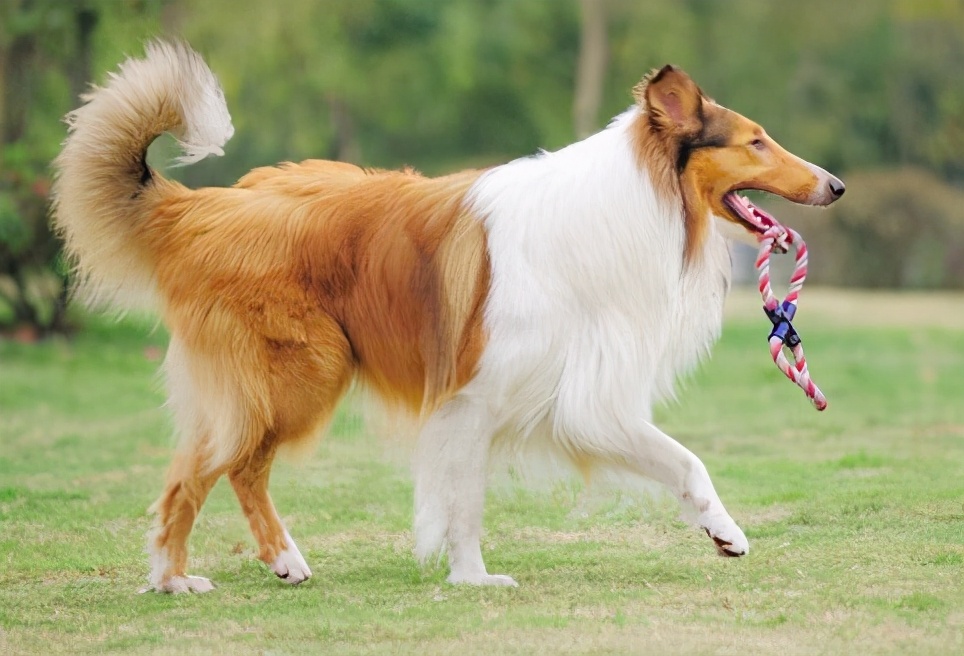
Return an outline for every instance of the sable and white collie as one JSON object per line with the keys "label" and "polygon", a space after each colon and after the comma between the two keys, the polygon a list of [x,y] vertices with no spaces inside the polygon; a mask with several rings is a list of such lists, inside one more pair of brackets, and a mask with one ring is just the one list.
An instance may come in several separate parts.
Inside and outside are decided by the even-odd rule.
{"label": "sable and white collie", "polygon": [[652,404],[672,393],[675,379],[702,358],[718,335],[731,266],[723,229],[728,223],[751,235],[760,224],[737,190],[760,189],[806,205],[828,205],[845,191],[840,180],[782,149],[759,125],[711,101],[684,72],[669,65],[648,75],[633,89],[634,104],[603,131],[557,152],[544,152],[496,167],[429,179],[412,170],[384,171],[319,160],[255,169],[230,188],[189,189],[149,168],[144,157],[150,142],[167,130],[179,138],[187,164],[221,150],[234,131],[219,83],[200,56],[185,45],[154,41],[143,59],[129,59],[68,118],[69,133],[56,164],[53,217],[88,298],[123,308],[155,307],[172,335],[164,367],[179,440],[149,541],[152,589],[168,592],[211,590],[209,579],[187,575],[187,543],[195,518],[214,482],[227,474],[267,565],[285,581],[297,585],[312,574],[267,493],[270,468],[279,447],[303,443],[322,431],[348,387],[356,380],[423,419],[413,457],[415,555],[422,560],[447,552],[452,583],[516,585],[510,576],[488,573],[479,548],[489,456],[496,447],[548,449],[584,472],[613,468],[646,477],[667,487],[723,555],[744,556],[749,542],[723,506],[700,459],[652,424]]}

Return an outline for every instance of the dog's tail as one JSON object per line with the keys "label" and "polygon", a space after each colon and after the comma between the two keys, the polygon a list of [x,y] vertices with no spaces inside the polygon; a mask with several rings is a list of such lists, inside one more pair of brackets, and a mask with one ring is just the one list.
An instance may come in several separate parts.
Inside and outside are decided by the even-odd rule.
{"label": "dog's tail", "polygon": [[157,208],[160,201],[183,187],[158,175],[145,163],[148,146],[163,132],[171,132],[185,153],[177,162],[187,165],[211,155],[223,155],[222,147],[234,132],[220,84],[200,56],[186,45],[155,41],[147,45],[144,59],[127,59],[103,88],[95,87],[83,97],[85,104],[67,116],[68,136],[55,163],[52,212],[53,226],[65,240],[66,250],[74,264],[78,282],[89,302],[110,303],[122,309],[151,306],[154,295],[154,265],[149,243],[163,227]]}

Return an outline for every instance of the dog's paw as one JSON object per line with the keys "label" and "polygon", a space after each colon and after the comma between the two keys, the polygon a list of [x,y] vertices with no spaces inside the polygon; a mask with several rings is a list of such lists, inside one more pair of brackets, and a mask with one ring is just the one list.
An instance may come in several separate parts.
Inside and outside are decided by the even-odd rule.
{"label": "dog's paw", "polygon": [[311,577],[312,573],[306,562],[293,542],[289,542],[289,547],[282,551],[270,565],[271,570],[280,578],[292,585],[298,585]]}
{"label": "dog's paw", "polygon": [[215,589],[214,585],[208,578],[193,576],[188,576],[172,576],[158,583],[143,588],[138,592],[143,593],[150,591],[175,594],[186,593],[202,593],[209,592]]}
{"label": "dog's paw", "polygon": [[746,555],[749,550],[748,541],[743,532],[728,515],[717,515],[713,516],[700,516],[699,524],[713,541],[719,554],[728,557],[738,557]]}
{"label": "dog's paw", "polygon": [[478,575],[458,575],[452,572],[447,579],[449,584],[464,585],[510,587],[518,587],[518,583],[514,579],[507,575],[489,574],[485,573]]}

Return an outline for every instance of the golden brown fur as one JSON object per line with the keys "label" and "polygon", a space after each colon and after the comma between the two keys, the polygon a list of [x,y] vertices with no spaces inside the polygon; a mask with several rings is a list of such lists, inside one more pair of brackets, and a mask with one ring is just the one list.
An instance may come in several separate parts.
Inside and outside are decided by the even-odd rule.
{"label": "golden brown fur", "polygon": [[[196,510],[216,476],[226,469],[261,547],[261,557],[270,563],[284,546],[283,533],[266,493],[271,460],[278,446],[312,437],[324,426],[351,380],[358,375],[384,397],[416,410],[434,408],[472,375],[482,348],[481,309],[489,277],[481,223],[463,212],[461,198],[476,173],[429,180],[413,172],[365,171],[348,165],[310,162],[274,169],[260,169],[242,179],[235,188],[190,190],[158,180],[144,217],[149,251],[155,255],[156,283],[165,323],[185,354],[196,393],[219,411],[239,414],[236,444],[199,435],[205,466],[192,461],[174,464],[161,507],[159,543],[182,544]],[[180,550],[170,555],[181,563]]]}
{"label": "golden brown fur", "polygon": [[766,133],[760,125],[708,98],[690,77],[680,70],[668,65],[647,75],[632,91],[637,103],[648,110],[638,118],[633,130],[634,144],[644,170],[648,173],[657,193],[664,202],[677,199],[682,200],[686,243],[684,258],[688,262],[700,252],[708,231],[708,222],[713,215],[739,223],[739,219],[723,204],[723,196],[728,192],[744,189],[765,190],[797,203],[809,203],[820,178],[810,165],[784,149]]}
{"label": "golden brown fur", "polygon": [[[158,179],[144,199],[144,239],[155,260],[157,293],[163,300],[162,314],[179,349],[173,367],[186,366],[199,402],[220,415],[233,413],[237,442],[216,438],[202,426],[186,446],[193,450],[172,466],[170,484],[161,501],[159,543],[181,545],[208,488],[226,470],[261,546],[262,558],[270,562],[284,546],[283,531],[267,495],[267,476],[278,446],[312,437],[324,426],[351,380],[358,376],[385,397],[417,411],[434,408],[472,375],[482,349],[481,310],[489,277],[481,223],[463,212],[461,198],[477,172],[431,180],[412,172],[367,171],[351,166],[317,161],[251,172],[232,189],[191,190]],[[180,546],[169,556],[182,563]]]}
{"label": "golden brown fur", "polygon": [[[152,211],[151,223],[159,226],[149,248],[157,255],[157,286],[166,303],[164,320],[187,347],[206,355],[227,351],[220,356],[249,371],[246,394],[269,426],[287,414],[274,410],[281,401],[266,393],[268,380],[277,381],[280,398],[314,381],[342,376],[341,367],[349,367],[348,378],[356,371],[381,393],[414,409],[433,407],[471,374],[482,345],[480,313],[488,277],[481,223],[462,211],[462,195],[478,174],[474,171],[432,180],[411,172],[367,171],[350,165],[311,161],[272,169],[256,169],[233,188],[167,191]],[[347,365],[325,362],[328,347],[339,340]]]}

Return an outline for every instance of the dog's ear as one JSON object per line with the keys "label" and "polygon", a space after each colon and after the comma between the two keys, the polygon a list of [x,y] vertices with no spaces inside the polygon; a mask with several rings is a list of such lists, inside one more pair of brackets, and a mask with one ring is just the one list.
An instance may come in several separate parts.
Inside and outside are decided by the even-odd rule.
{"label": "dog's ear", "polygon": [[653,71],[634,88],[633,93],[635,100],[648,115],[650,123],[654,130],[676,137],[691,138],[699,134],[703,124],[703,93],[691,78],[682,70],[671,65],[666,65],[661,69]]}

